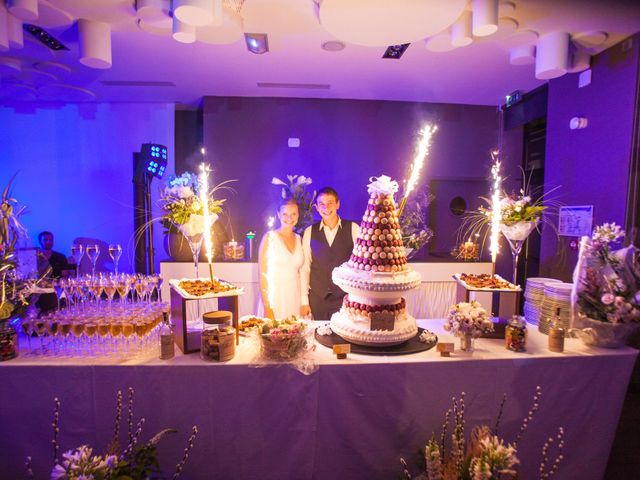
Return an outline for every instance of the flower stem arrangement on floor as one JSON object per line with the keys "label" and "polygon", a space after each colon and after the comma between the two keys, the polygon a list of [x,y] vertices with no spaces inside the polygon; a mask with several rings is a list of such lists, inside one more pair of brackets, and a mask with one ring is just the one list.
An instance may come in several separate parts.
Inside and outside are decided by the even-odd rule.
{"label": "flower stem arrangement on floor", "polygon": [[477,300],[473,300],[470,302],[460,302],[450,307],[448,315],[444,324],[444,329],[456,336],[460,337],[469,336],[473,338],[477,338],[484,333],[489,333],[493,331],[493,324],[490,316]]}
{"label": "flower stem arrangement on floor", "polygon": [[[402,478],[409,480],[462,480],[517,479],[520,460],[518,456],[518,444],[538,409],[542,391],[538,386],[533,399],[533,404],[523,422],[517,437],[513,443],[507,443],[499,435],[499,427],[506,399],[506,394],[502,400],[494,427],[483,425],[476,426],[472,429],[468,439],[465,438],[465,392],[462,393],[459,399],[453,398],[451,407],[446,413],[440,437],[433,435],[421,453],[422,474],[413,478],[406,460],[400,459],[402,467]],[[564,447],[564,429],[560,427],[556,436],[548,438],[542,448],[542,457],[539,470],[540,478],[547,479],[553,476],[558,470],[563,458],[562,452]],[[557,452],[554,460],[548,457],[553,446]],[[449,434],[450,423],[453,423]]]}
{"label": "flower stem arrangement on floor", "polygon": [[[192,236],[204,232],[204,205],[200,198],[198,177],[195,173],[186,172],[179,176],[171,176],[166,185],[160,192],[160,205],[163,211],[161,220],[164,227],[168,229],[175,226],[186,236]],[[214,223],[221,212],[225,199],[215,199],[213,195],[217,191],[226,186],[226,181],[212,188],[208,195],[209,210],[212,216]]]}
{"label": "flower stem arrangement on floor", "polygon": [[584,237],[576,273],[577,304],[581,313],[590,319],[613,324],[622,324],[640,321],[640,265],[638,261],[640,252],[634,245],[614,250],[613,246],[619,243],[625,236],[624,230],[614,223],[606,223],[595,228],[590,241]]}
{"label": "flower stem arrangement on floor", "polygon": [[428,226],[428,207],[435,197],[426,190],[416,194],[412,199],[407,201],[399,220],[403,243],[407,252],[407,257],[410,258],[416,254],[420,249],[430,241],[433,236],[433,232]]}
{"label": "flower stem arrangement on floor", "polygon": [[[122,414],[122,404],[123,396],[120,390],[117,394],[116,417],[115,421],[114,436],[104,454],[96,454],[92,447],[85,445],[64,452],[60,459],[58,438],[60,419],[60,401],[55,397],[54,419],[52,424],[53,430],[53,448],[54,466],[50,476],[50,480],[133,480],[155,478],[160,478],[161,473],[157,449],[158,444],[166,435],[177,432],[171,428],[163,430],[142,445],[139,441],[145,419],[141,418],[134,427],[133,420],[133,402],[134,390],[130,387],[128,391],[127,420],[127,446],[123,449],[120,445],[120,426]],[[198,430],[194,425],[181,459],[177,464],[173,479],[177,479],[182,471],[192,449]],[[34,478],[30,457],[28,457],[26,465],[29,478]]]}
{"label": "flower stem arrangement on floor", "polygon": [[311,192],[307,189],[312,183],[312,179],[303,175],[286,175],[287,180],[286,182],[274,176],[271,183],[274,185],[281,186],[281,192],[280,194],[282,198],[294,198],[299,207],[299,219],[294,231],[299,233],[303,232],[306,227],[310,226],[313,222],[313,205],[316,195],[316,191]]}

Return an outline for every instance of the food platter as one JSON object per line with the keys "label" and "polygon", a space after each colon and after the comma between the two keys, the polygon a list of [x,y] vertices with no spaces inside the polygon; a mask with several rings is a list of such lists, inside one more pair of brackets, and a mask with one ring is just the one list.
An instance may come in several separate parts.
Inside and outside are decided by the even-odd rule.
{"label": "food platter", "polygon": [[486,274],[472,274],[456,273],[453,276],[457,283],[466,289],[472,291],[499,292],[516,292],[521,291],[521,287],[508,281],[496,274],[492,275]]}
{"label": "food platter", "polygon": [[200,300],[214,298],[236,296],[244,293],[244,288],[235,286],[223,280],[216,279],[212,290],[210,280],[206,278],[195,279],[191,278],[184,278],[180,279],[173,279],[169,281],[170,287],[176,291],[183,299],[190,300]]}

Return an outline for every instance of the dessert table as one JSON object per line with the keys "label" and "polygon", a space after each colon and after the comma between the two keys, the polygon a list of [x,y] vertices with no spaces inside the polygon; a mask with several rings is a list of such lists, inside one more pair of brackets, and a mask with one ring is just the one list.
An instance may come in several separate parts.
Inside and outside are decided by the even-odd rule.
{"label": "dessert table", "polygon": [[[550,353],[546,347],[547,337],[530,328],[526,353],[507,352],[500,339],[478,339],[474,353],[456,351],[450,358],[440,357],[436,349],[405,356],[369,356],[350,354],[346,360],[336,360],[330,350],[318,345],[312,355],[319,367],[315,373],[305,376],[288,365],[251,367],[253,352],[248,341],[241,342],[235,358],[226,364],[204,363],[197,354],[183,356],[179,351],[173,360],[60,359],[22,357],[0,364],[0,426],[0,462],[3,478],[25,478],[23,465],[26,455],[32,455],[35,478],[47,478],[51,465],[51,425],[54,396],[62,401],[59,441],[63,450],[87,443],[102,451],[112,435],[117,390],[135,389],[134,418],[145,417],[143,440],[170,426],[180,431],[166,438],[158,447],[164,475],[169,478],[183,451],[192,425],[198,425],[199,435],[181,478],[278,479],[397,478],[400,455],[414,466],[418,452],[435,431],[437,438],[452,397],[466,392],[466,428],[482,423],[493,426],[503,393],[508,394],[499,432],[508,441],[513,441],[530,406],[536,385],[542,388],[541,406],[519,444],[522,478],[537,478],[543,442],[562,426],[565,430],[565,457],[556,478],[602,479],[637,351],[628,347],[616,350],[589,348],[576,339],[567,339],[564,354]],[[442,329],[442,320],[419,321],[419,325],[437,333],[441,341],[456,341]]]}
{"label": "dessert table", "polygon": [[[485,274],[492,274],[492,264],[488,262],[413,262],[408,265],[422,275],[422,282],[418,288],[405,294],[407,306],[416,318],[441,318],[447,315],[450,306],[455,303],[456,293],[456,283],[452,276],[456,273]],[[244,293],[239,300],[239,316],[256,314],[260,298],[259,287],[259,273],[258,264],[254,262],[219,262],[213,264],[214,275],[244,289]],[[193,263],[183,262],[160,262],[160,273],[164,281],[161,288],[162,297],[166,302],[169,298],[169,280],[194,277]],[[215,300],[202,300],[200,312],[217,309]],[[486,305],[491,305],[490,294],[480,293],[477,300]],[[208,273],[207,264],[200,264],[199,271],[203,279]],[[194,319],[197,315],[195,304],[190,306],[189,320]]]}

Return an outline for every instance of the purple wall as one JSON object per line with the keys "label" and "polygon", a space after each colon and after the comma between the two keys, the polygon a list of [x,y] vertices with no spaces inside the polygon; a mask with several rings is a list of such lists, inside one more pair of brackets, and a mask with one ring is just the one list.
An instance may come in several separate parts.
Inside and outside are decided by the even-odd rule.
{"label": "purple wall", "polygon": [[[312,177],[315,189],[329,184],[337,189],[342,199],[341,215],[346,218],[360,219],[367,199],[366,185],[370,176],[386,174],[397,180],[405,178],[412,158],[418,131],[425,122],[436,122],[440,127],[434,139],[430,160],[425,165],[419,184],[423,187],[434,181],[485,180],[490,170],[489,150],[497,144],[497,116],[495,107],[377,101],[321,100],[285,98],[238,98],[204,97],[204,140],[216,181],[239,179],[235,184],[236,195],[229,196],[228,207],[236,235],[244,233],[249,229],[264,230],[265,219],[272,214],[280,191],[270,184],[272,176],[283,178],[288,174],[301,174]],[[460,220],[451,214],[450,218],[441,219],[436,231],[448,250],[454,243],[453,233]],[[300,148],[287,148],[288,137],[300,138]],[[195,169],[195,162],[185,161],[185,168]],[[472,198],[462,187],[456,193]],[[439,198],[438,201],[449,203],[449,198]]]}
{"label": "purple wall", "polygon": [[[552,196],[567,205],[594,205],[594,225],[612,221],[624,226],[628,180],[628,173],[632,144],[633,115],[636,104],[636,87],[638,67],[640,35],[635,35],[630,41],[622,42],[593,58],[592,66],[592,83],[586,87],[578,88],[578,74],[569,74],[549,82],[546,155],[545,166],[545,189],[549,190],[557,186],[561,186]],[[557,238],[552,230],[546,226],[543,232],[541,258],[541,275],[569,280],[576,261],[576,251],[568,248],[570,238],[564,237]],[[587,128],[579,130],[569,130],[570,119],[575,116],[588,118],[589,123]],[[552,218],[553,223],[557,224],[557,218]]]}
{"label": "purple wall", "polygon": [[[120,243],[124,249],[120,264],[120,271],[133,271],[133,216],[132,153],[140,150],[141,143],[156,142],[168,145],[170,156],[169,172],[173,169],[174,106],[166,104],[99,104],[82,106],[72,105],[61,108],[39,108],[26,112],[17,112],[8,108],[0,108],[0,188],[4,187],[14,173],[18,172],[13,189],[14,196],[29,209],[23,219],[33,245],[38,246],[37,235],[41,230],[51,230],[55,236],[54,249],[68,255],[75,239],[79,237],[97,240],[103,244]],[[155,224],[156,261],[165,257],[162,247],[163,234],[161,225]],[[99,261],[103,269],[112,270],[113,266],[105,247]],[[155,198],[160,183],[156,180],[151,186]],[[86,256],[81,262],[85,271],[90,268]],[[161,212],[156,208],[153,213],[157,217]]]}

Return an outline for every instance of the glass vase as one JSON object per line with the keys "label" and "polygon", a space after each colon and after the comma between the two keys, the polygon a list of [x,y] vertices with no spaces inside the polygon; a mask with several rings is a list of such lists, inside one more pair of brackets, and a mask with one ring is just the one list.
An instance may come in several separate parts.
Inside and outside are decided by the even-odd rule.
{"label": "glass vase", "polygon": [[195,279],[199,279],[199,274],[198,263],[200,252],[203,242],[204,238],[203,234],[199,233],[198,234],[187,236],[189,235],[184,235],[187,241],[191,250],[193,256]]}
{"label": "glass vase", "polygon": [[475,338],[474,338],[469,334],[461,334],[463,335],[459,335],[460,343],[460,350],[467,352],[471,352],[474,350]]}
{"label": "glass vase", "polygon": [[513,275],[512,280],[513,284],[517,284],[517,277],[518,261],[519,255],[526,240],[538,223],[538,219],[534,221],[521,221],[512,225],[500,224],[500,230],[507,240],[511,250],[513,266]]}

